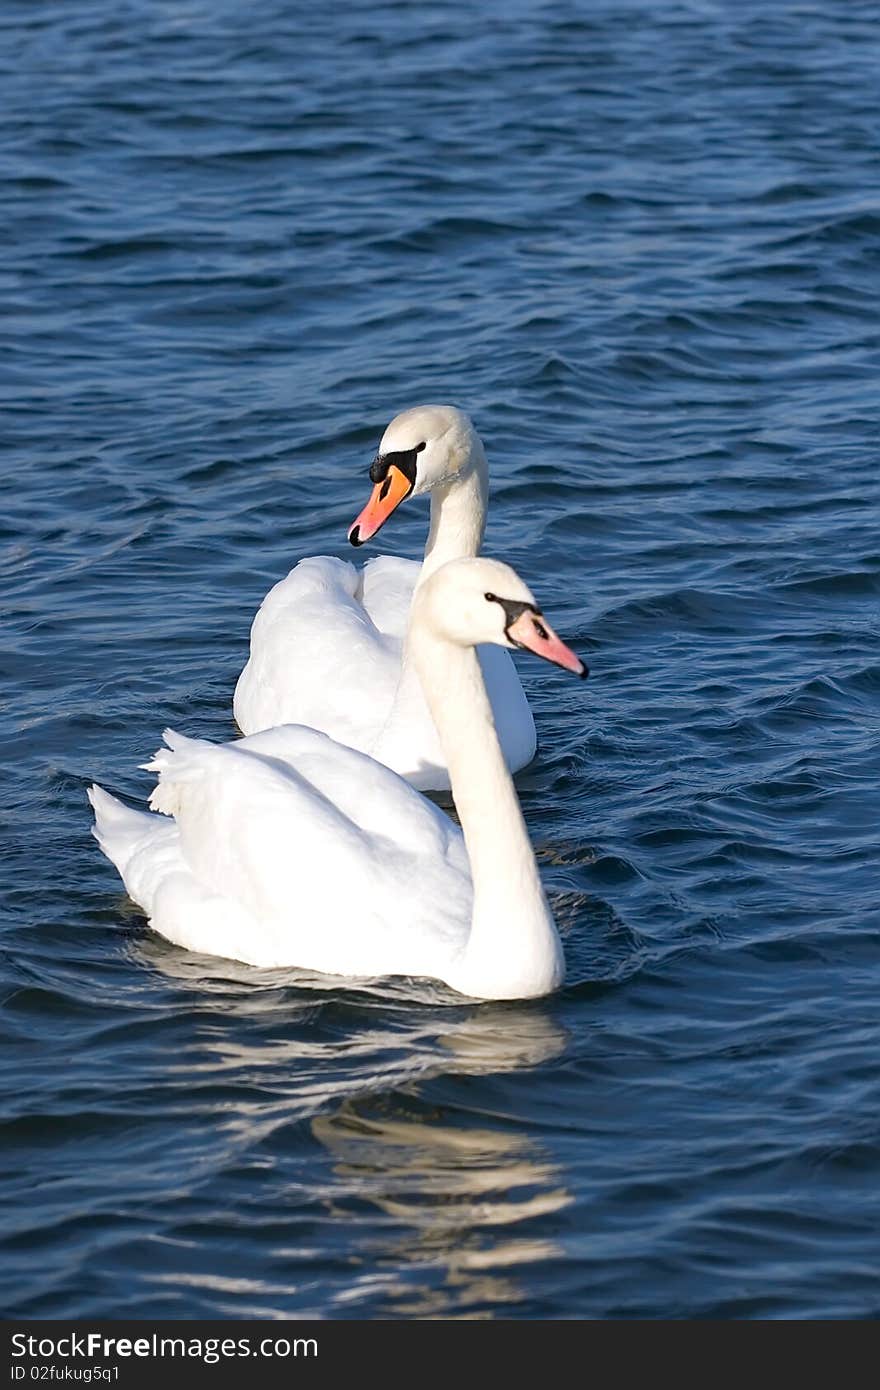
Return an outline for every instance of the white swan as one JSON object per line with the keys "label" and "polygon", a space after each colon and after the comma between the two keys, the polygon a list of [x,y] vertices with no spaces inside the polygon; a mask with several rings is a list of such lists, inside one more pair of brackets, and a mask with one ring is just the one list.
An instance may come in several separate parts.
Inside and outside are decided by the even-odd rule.
{"label": "white swan", "polygon": [[[403,664],[403,645],[414,588],[448,560],[478,555],[484,535],[489,470],[483,446],[468,416],[452,406],[420,406],[398,415],[387,428],[370,471],[374,492],[348,534],[356,546],[370,539],[400,502],[410,494],[431,493],[431,523],[423,563],[389,557],[374,558],[360,572],[353,564],[326,556],[303,560],[265,597],[251,629],[250,656],[238,680],[234,698],[234,717],[245,735],[289,723],[309,725],[383,762],[422,790],[449,788],[449,776],[437,734],[415,672]],[[532,761],[537,743],[533,718],[509,654],[493,646],[480,650],[480,659],[507,765],[514,771]]]}
{"label": "white swan", "polygon": [[97,817],[93,834],[158,932],[183,947],[264,967],[296,966],[339,977],[422,976],[443,980],[462,994],[485,999],[539,996],[559,986],[565,973],[561,944],[545,897],[510,773],[504,763],[474,643],[527,648],[582,676],[587,669],[550,629],[528,589],[506,564],[479,558],[448,563],[417,589],[407,646],[426,691],[448,761],[461,828],[386,766],[307,727],[285,726],[220,746],[166,732],[167,744],[147,766],[160,774],[149,804],[173,820],[128,809],[96,785],[88,793]]}

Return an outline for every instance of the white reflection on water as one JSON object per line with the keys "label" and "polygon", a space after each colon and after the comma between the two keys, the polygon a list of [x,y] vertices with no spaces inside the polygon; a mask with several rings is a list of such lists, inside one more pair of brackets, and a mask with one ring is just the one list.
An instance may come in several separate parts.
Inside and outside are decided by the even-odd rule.
{"label": "white reflection on water", "polygon": [[[532,1070],[565,1052],[569,1036],[551,1017],[547,1002],[472,1006],[427,981],[378,981],[346,989],[319,989],[295,971],[262,972],[181,952],[149,934],[136,943],[141,962],[162,974],[171,993],[165,1007],[183,1007],[197,1022],[198,1050],[165,1057],[162,1069],[166,1082],[185,1077],[190,1094],[205,1086],[211,1165],[226,1171],[261,1171],[272,1195],[268,1212],[259,1203],[248,1210],[253,1231],[264,1215],[279,1234],[264,1252],[268,1272],[257,1305],[261,1316],[280,1316],[290,1294],[273,1262],[313,1258],[312,1240],[321,1239],[340,1262],[320,1305],[310,1310],[357,1316],[361,1306],[390,1316],[487,1316],[526,1297],[520,1272],[559,1255],[548,1219],[574,1201],[558,1168],[535,1137],[506,1119],[494,1120],[472,1109],[475,1094],[468,1079]],[[220,1299],[215,1270],[189,1274],[189,1281]]]}
{"label": "white reflection on water", "polygon": [[[341,1296],[346,1305],[383,1294],[387,1312],[408,1316],[485,1316],[487,1306],[516,1304],[525,1296],[514,1272],[520,1266],[552,1258],[560,1251],[550,1238],[529,1232],[529,1225],[562,1209],[574,1200],[560,1179],[559,1171],[531,1138],[508,1130],[453,1122],[445,1106],[426,1105],[417,1086],[410,1095],[349,1100],[312,1121],[312,1132],[334,1157],[334,1210],[349,1224],[366,1202],[388,1219],[370,1223],[358,1245],[358,1257],[373,1268]],[[457,1073],[480,1075],[534,1066],[557,1055],[565,1048],[565,1035],[537,1005],[476,1010],[437,1038]]]}

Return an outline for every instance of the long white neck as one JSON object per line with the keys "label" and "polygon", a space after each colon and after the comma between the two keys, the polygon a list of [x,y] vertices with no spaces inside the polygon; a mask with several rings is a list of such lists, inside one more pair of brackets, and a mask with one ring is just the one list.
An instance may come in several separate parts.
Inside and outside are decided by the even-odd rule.
{"label": "long white neck", "polygon": [[[449,482],[432,490],[430,530],[414,593],[442,565],[450,560],[476,557],[480,552],[484,532],[488,498],[488,466],[481,441],[475,434],[470,444],[468,461],[462,472]],[[422,687],[412,661],[407,640],[404,647],[397,687],[386,718],[367,751],[381,761],[391,761],[389,746],[399,725],[405,726],[412,713],[414,700],[416,709],[420,706]]]}
{"label": "long white neck", "polygon": [[476,556],[480,553],[484,532],[488,498],[488,467],[482,444],[474,435],[470,456],[470,465],[463,474],[432,491],[430,526],[419,583],[423,582],[438,568],[449,560]]}
{"label": "long white neck", "polygon": [[476,650],[440,638],[418,621],[410,628],[409,647],[446,755],[452,790],[470,862],[473,890],[473,912],[469,940],[448,981],[463,993],[482,998],[521,998],[546,994],[563,982],[564,962],[560,940],[540,880],[534,854],[511,777],[502,754]]}

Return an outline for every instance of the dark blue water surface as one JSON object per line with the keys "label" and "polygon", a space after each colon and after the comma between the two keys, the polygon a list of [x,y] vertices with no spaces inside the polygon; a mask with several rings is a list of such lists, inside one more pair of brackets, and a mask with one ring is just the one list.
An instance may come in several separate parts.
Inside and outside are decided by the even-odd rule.
{"label": "dark blue water surface", "polygon": [[[316,4],[227,0],[7,0],[0,11],[3,641],[2,1309],[32,1316],[844,1317],[880,1314],[880,856],[877,845],[880,762],[880,410],[880,20],[873,2],[759,0]],[[143,801],[152,779],[137,770],[167,725],[218,740],[232,737],[231,696],[259,598],[302,555],[349,554],[344,531],[367,495],[366,467],[385,422],[402,407],[445,399],[469,409],[486,441],[493,478],[487,549],[517,565],[594,672],[586,687],[534,662],[520,665],[539,725],[540,755],[519,786],[564,937],[570,980],[556,998],[519,1005],[463,1005],[423,984],[315,992],[289,972],[262,972],[186,954],[150,934],[89,835],[88,781]],[[380,550],[417,556],[426,535],[425,505],[409,503],[382,534]]]}

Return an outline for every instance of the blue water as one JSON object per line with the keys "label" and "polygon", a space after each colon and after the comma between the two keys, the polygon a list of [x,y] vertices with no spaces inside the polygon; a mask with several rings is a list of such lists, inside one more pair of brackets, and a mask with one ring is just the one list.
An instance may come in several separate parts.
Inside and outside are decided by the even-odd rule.
{"label": "blue water", "polygon": [[[880,588],[878,390],[880,363],[880,26],[873,2],[758,0],[313,4],[230,0],[7,0],[0,11],[2,401],[3,787],[2,1309],[33,1316],[861,1317],[880,1314],[880,853]],[[398,409],[433,398],[467,407],[485,439],[493,477],[487,549],[521,568],[561,633],[591,662],[586,686],[527,659],[519,664],[540,728],[540,755],[518,782],[565,941],[570,979],[558,997],[517,1006],[450,1005],[422,984],[315,992],[289,972],[266,973],[185,954],[150,934],[91,838],[84,788],[94,778],[141,803],[151,779],[138,769],[166,725],[218,740],[232,737],[231,696],[259,598],[302,555],[350,552],[344,532],[368,493],[366,470],[384,424]],[[410,502],[383,532],[376,550],[416,556],[426,536],[425,506]]]}

